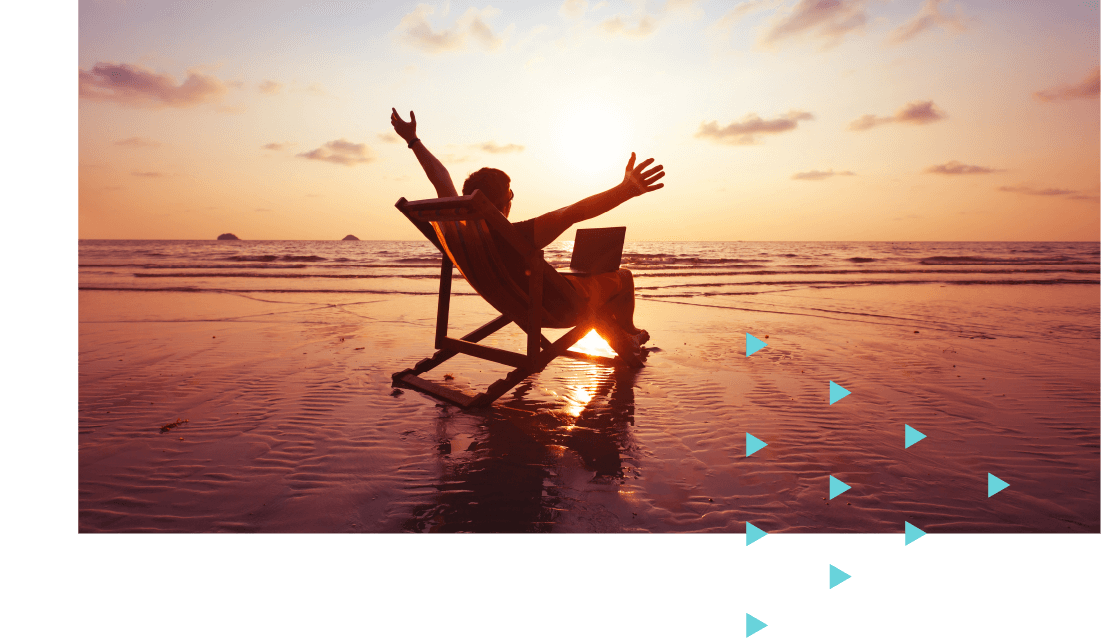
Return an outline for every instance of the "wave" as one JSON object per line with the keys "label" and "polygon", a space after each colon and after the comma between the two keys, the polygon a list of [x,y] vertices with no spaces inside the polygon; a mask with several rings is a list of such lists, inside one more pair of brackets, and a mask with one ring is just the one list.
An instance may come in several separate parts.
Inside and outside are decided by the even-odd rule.
{"label": "wave", "polygon": [[925,284],[958,285],[1051,285],[1076,284],[1097,285],[1097,282],[1079,279],[1059,279],[1040,280],[891,280],[871,281],[867,280],[851,281],[798,280],[776,281],[751,281],[731,283],[680,284],[650,287],[636,287],[636,292],[647,291],[640,297],[693,296],[708,296],[740,294],[742,292],[692,292],[680,294],[658,294],[649,292],[655,290],[690,288],[724,287],[733,285],[748,286],[804,285],[814,288],[826,288],[875,285],[902,285]]}
{"label": "wave", "polygon": [[327,260],[326,258],[314,255],[285,255],[281,256],[269,255],[252,256],[248,255],[234,255],[224,258],[228,260],[243,262],[272,262],[276,261],[297,262],[318,262]]}
{"label": "wave", "polygon": [[746,265],[750,266],[771,263],[771,259],[714,258],[706,258],[690,256],[658,253],[654,254],[632,253],[623,252],[622,257],[622,264],[647,266],[652,265],[664,265],[705,266],[710,265],[725,266]]}
{"label": "wave", "polygon": [[861,257],[852,257],[847,260],[854,263],[865,263],[874,262],[878,259],[873,258]]}
{"label": "wave", "polygon": [[398,259],[396,261],[400,266],[419,265],[426,265],[439,266],[441,260],[440,256],[434,256],[429,258],[423,257],[417,257]]}
{"label": "wave", "polygon": [[1065,256],[1049,256],[1042,259],[1020,258],[1001,258],[981,256],[935,256],[922,259],[919,264],[932,265],[977,265],[988,264],[992,265],[1011,264],[1050,265],[1079,265],[1098,264],[1090,261],[1075,260]]}

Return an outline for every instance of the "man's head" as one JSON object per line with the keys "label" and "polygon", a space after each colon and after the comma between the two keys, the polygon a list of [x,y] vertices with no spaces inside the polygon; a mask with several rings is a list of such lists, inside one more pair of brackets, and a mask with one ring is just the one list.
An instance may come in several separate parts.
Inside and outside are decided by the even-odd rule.
{"label": "man's head", "polygon": [[480,190],[507,218],[511,205],[512,195],[509,176],[499,169],[491,168],[482,168],[469,175],[463,185],[462,194],[471,195],[476,190]]}

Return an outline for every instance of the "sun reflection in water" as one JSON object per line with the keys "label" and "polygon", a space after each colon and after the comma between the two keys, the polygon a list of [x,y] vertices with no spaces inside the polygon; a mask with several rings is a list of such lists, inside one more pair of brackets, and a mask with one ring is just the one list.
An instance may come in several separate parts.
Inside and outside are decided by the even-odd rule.
{"label": "sun reflection in water", "polygon": [[605,340],[597,334],[596,330],[592,330],[573,346],[572,349],[589,355],[602,356],[613,358],[616,354]]}
{"label": "sun reflection in water", "polygon": [[[556,377],[562,386],[557,393],[547,387],[545,393],[565,403],[564,411],[573,418],[578,418],[600,392],[601,388],[608,380],[611,371],[609,367],[577,360],[566,360],[562,363],[563,371]],[[597,334],[595,330],[591,331],[570,348],[574,351],[589,355],[612,358],[616,355],[607,342]],[[574,425],[565,425],[565,430],[571,431]]]}

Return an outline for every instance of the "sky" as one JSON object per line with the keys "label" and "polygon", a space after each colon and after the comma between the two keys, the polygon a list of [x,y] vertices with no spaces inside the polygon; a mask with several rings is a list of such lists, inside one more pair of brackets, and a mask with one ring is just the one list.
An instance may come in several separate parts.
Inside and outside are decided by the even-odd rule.
{"label": "sky", "polygon": [[245,239],[421,239],[393,203],[436,196],[412,153],[389,127],[390,108],[416,115],[420,140],[446,165],[457,186],[480,166],[499,167],[512,177],[514,221],[540,215],[617,185],[631,151],[665,166],[664,189],[634,199],[598,219],[600,226],[627,225],[628,240],[963,241],[1099,240],[1099,17],[1097,0],[1037,2],[902,0],[650,0],[512,2],[200,1],[81,0],[78,18],[78,235],[85,239],[212,239],[227,231]]}

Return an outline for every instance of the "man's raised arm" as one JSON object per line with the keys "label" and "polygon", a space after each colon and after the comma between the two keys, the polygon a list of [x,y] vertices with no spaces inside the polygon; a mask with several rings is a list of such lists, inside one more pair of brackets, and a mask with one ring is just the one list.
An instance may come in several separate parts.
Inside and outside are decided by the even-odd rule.
{"label": "man's raised arm", "polygon": [[426,148],[417,136],[415,115],[411,110],[410,114],[411,118],[410,122],[403,121],[397,113],[396,109],[392,109],[391,123],[396,133],[405,140],[408,145],[414,152],[426,175],[436,190],[438,197],[452,197],[458,195],[448,171]]}
{"label": "man's raised arm", "polygon": [[654,159],[650,158],[635,166],[636,154],[632,153],[626,168],[623,181],[615,187],[604,192],[593,195],[574,204],[543,215],[535,219],[534,227],[535,243],[538,248],[546,247],[574,224],[601,215],[634,197],[662,188],[664,184],[656,182],[665,176],[662,165],[647,169]]}

